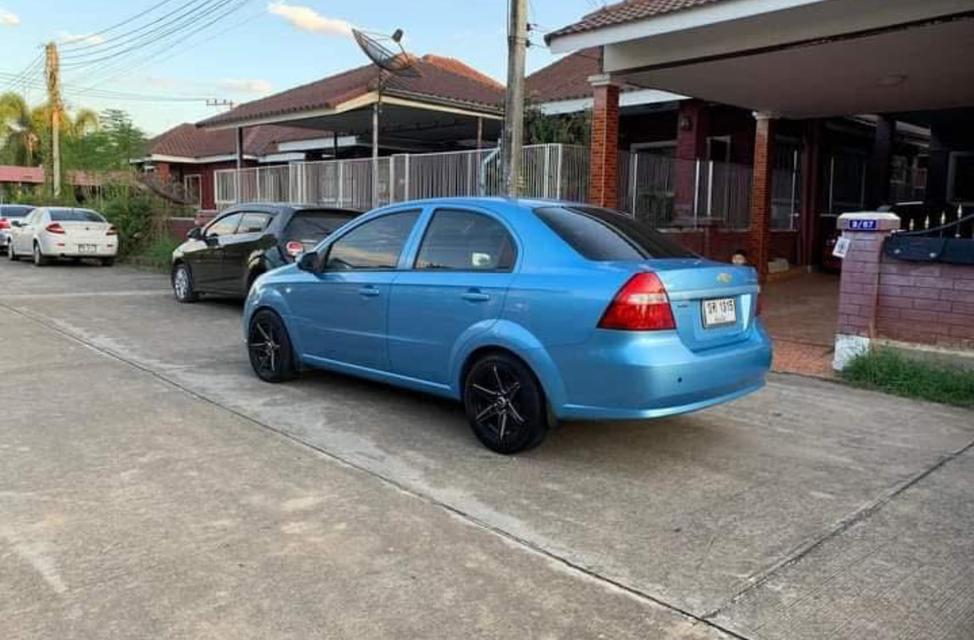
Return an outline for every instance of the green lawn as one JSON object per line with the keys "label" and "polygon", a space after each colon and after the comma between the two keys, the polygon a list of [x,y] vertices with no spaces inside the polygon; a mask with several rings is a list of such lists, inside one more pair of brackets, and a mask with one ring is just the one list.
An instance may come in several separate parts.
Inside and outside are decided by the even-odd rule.
{"label": "green lawn", "polygon": [[900,396],[925,400],[963,407],[974,407],[974,371],[913,359],[887,347],[871,350],[854,358],[841,373],[841,377],[853,386],[882,391]]}

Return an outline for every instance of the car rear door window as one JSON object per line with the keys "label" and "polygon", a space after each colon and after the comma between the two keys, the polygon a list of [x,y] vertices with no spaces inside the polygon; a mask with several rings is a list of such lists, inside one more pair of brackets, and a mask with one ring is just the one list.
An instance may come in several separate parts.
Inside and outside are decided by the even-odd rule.
{"label": "car rear door window", "polygon": [[345,212],[321,210],[301,210],[294,213],[284,232],[284,238],[286,242],[297,241],[307,246],[313,246],[356,216],[353,212]]}
{"label": "car rear door window", "polygon": [[208,237],[234,235],[243,215],[239,213],[226,216],[215,221],[206,229],[205,234]]}
{"label": "car rear door window", "polygon": [[248,212],[243,214],[236,232],[238,234],[262,233],[270,223],[272,217],[269,213],[255,212]]}
{"label": "car rear door window", "polygon": [[595,261],[634,261],[656,258],[684,258],[697,256],[663,234],[623,214],[605,209],[581,206],[538,207],[534,213],[562,239],[585,258]]}
{"label": "car rear door window", "polygon": [[330,270],[386,270],[395,269],[404,246],[419,215],[419,211],[409,211],[390,214],[369,221],[350,231],[332,244],[328,252],[325,269]]}
{"label": "car rear door window", "polygon": [[440,209],[435,212],[422,241],[415,265],[417,270],[506,271],[513,267],[515,255],[514,244],[508,232],[501,223],[485,215],[465,210]]}

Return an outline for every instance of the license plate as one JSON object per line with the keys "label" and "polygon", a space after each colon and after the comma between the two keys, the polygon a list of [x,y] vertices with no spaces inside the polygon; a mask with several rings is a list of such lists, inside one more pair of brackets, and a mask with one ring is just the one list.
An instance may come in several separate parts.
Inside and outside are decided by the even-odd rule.
{"label": "license plate", "polygon": [[78,247],[78,253],[97,253],[97,244],[79,244]]}
{"label": "license plate", "polygon": [[703,300],[703,314],[704,326],[707,327],[730,324],[736,323],[737,318],[736,313],[736,302],[735,298],[722,298],[718,299]]}

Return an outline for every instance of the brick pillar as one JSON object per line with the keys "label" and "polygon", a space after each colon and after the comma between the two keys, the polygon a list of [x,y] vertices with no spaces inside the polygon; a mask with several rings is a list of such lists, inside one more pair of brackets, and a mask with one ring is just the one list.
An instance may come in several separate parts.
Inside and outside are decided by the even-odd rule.
{"label": "brick pillar", "polygon": [[771,199],[773,184],[773,159],[775,120],[768,113],[754,113],[756,121],[749,228],[747,242],[749,262],[758,270],[759,277],[762,282],[766,279],[771,245]]}
{"label": "brick pillar", "polygon": [[867,349],[875,333],[876,309],[879,291],[880,262],[883,243],[888,236],[900,228],[900,219],[894,213],[845,213],[838,218],[838,226],[842,231],[843,242],[848,239],[849,245],[842,263],[838,316],[833,367],[839,371],[856,355]]}
{"label": "brick pillar", "polygon": [[614,208],[618,208],[618,168],[619,102],[619,88],[607,73],[589,77],[593,90],[594,100],[591,129],[589,202],[596,206]]}
{"label": "brick pillar", "polygon": [[[706,103],[698,100],[680,101],[677,122],[676,145],[675,155],[676,159],[675,175],[674,218],[692,218],[697,186],[697,161],[703,161],[706,157],[707,136],[709,129],[709,114]],[[702,166],[701,171],[706,169]]]}

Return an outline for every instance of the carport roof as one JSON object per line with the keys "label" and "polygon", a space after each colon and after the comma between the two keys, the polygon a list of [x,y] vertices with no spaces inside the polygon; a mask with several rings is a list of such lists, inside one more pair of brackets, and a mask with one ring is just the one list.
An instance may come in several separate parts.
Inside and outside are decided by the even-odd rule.
{"label": "carport roof", "polygon": [[[371,102],[367,98],[378,89],[378,69],[371,65],[366,65],[244,104],[228,112],[203,120],[198,126],[210,128],[289,122],[359,108]],[[414,103],[435,106],[457,107],[467,112],[499,117],[504,96],[504,86],[457,60],[428,54],[414,60],[414,67],[419,73],[417,77],[388,77],[383,88],[383,95],[407,99]]]}

